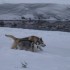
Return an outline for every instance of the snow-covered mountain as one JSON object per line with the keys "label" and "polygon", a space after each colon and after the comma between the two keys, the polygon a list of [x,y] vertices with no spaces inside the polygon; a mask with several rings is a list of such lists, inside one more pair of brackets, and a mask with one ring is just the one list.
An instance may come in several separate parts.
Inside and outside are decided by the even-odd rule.
{"label": "snow-covered mountain", "polygon": [[[30,17],[31,18],[35,18],[36,20],[39,16],[41,19],[54,20],[70,20],[70,5],[58,4],[47,3],[46,5],[45,3],[43,4],[38,3],[40,4],[26,4],[20,3],[22,4],[0,4],[0,19],[8,19],[6,17],[10,17],[9,19],[15,19],[13,18],[17,19],[21,19],[22,15],[23,16],[27,18],[29,18]],[[11,17],[9,16],[13,16]]]}

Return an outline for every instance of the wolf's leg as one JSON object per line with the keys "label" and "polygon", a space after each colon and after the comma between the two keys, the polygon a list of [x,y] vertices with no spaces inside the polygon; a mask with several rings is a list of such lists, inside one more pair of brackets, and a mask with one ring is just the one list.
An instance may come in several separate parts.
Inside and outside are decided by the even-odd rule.
{"label": "wolf's leg", "polygon": [[14,42],[11,48],[12,49],[17,49],[17,44],[18,43]]}
{"label": "wolf's leg", "polygon": [[32,52],[34,52],[34,46],[32,46]]}
{"label": "wolf's leg", "polygon": [[37,47],[38,48],[42,51],[43,51],[43,50],[39,44]]}
{"label": "wolf's leg", "polygon": [[34,52],[34,43],[32,42],[31,44],[32,52]]}
{"label": "wolf's leg", "polygon": [[12,48],[13,49],[18,49],[18,46],[17,48],[19,41],[20,40],[15,40],[17,41],[14,41]]}

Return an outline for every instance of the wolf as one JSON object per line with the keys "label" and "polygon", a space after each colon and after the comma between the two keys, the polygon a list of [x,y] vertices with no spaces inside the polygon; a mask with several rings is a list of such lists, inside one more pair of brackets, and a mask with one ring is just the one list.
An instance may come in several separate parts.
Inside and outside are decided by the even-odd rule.
{"label": "wolf", "polygon": [[23,38],[16,38],[15,36],[11,35],[6,35],[4,36],[9,37],[13,39],[14,41],[12,48],[13,49],[18,49],[18,48],[22,50],[24,49],[27,50],[31,48],[33,52],[34,50],[35,46],[36,47],[41,50],[42,50],[41,47],[41,46],[44,47],[46,46],[43,41],[42,38],[40,38],[36,36],[31,36]]}
{"label": "wolf", "polygon": [[24,40],[26,41],[21,41],[19,42],[17,47],[19,48],[17,49],[24,50],[32,50],[30,51],[34,52],[34,43],[33,42],[29,40]]}

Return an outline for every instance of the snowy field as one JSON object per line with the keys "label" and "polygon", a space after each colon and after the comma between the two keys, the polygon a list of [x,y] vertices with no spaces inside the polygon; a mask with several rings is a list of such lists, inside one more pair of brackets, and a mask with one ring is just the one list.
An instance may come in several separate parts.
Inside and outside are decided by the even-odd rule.
{"label": "snowy field", "polygon": [[[53,31],[47,31],[31,30],[25,29],[9,28],[4,28],[0,27],[0,70],[70,70],[70,33],[65,32]],[[43,51],[35,52],[26,51],[22,50],[18,50],[10,49],[12,45],[13,41],[12,39],[5,37],[5,34],[10,34],[15,36],[19,38],[25,37],[33,35],[38,36],[43,38],[44,42],[46,45],[47,46],[43,48]],[[27,68],[23,68],[22,66],[22,62],[24,65],[25,61],[27,64]]]}

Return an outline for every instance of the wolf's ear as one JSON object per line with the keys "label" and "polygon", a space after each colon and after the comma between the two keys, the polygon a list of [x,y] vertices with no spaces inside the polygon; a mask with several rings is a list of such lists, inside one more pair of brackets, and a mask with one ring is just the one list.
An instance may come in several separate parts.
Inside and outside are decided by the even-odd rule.
{"label": "wolf's ear", "polygon": [[39,38],[42,40],[42,37]]}

